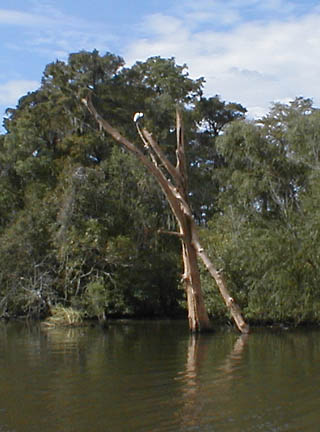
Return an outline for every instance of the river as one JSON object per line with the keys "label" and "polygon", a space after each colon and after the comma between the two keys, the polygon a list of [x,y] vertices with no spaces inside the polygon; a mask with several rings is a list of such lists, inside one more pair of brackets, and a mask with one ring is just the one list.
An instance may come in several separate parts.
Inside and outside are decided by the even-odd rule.
{"label": "river", "polygon": [[0,432],[192,432],[240,432],[259,431],[318,432],[320,425],[320,330],[255,330],[248,336],[240,336],[235,330],[221,331],[208,335],[190,336],[185,322],[155,321],[124,321],[111,324],[106,331],[96,327],[69,329],[45,329],[38,325],[14,324],[0,324]]}

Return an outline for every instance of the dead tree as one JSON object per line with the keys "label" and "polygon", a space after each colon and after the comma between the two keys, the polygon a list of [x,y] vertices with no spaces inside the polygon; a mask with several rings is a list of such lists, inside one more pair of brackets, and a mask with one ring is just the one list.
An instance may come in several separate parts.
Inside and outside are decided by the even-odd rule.
{"label": "dead tree", "polygon": [[176,109],[176,134],[177,138],[176,153],[176,166],[172,164],[166,156],[150,132],[144,128],[139,126],[139,115],[135,116],[137,129],[145,148],[145,152],[118,132],[118,130],[111,126],[97,111],[92,102],[91,95],[82,101],[98,123],[100,127],[126,148],[129,152],[133,153],[146,168],[151,175],[156,179],[162,190],[176,219],[179,231],[171,234],[179,235],[182,245],[182,252],[184,268],[183,278],[187,297],[189,327],[192,332],[208,331],[211,326],[204,302],[199,273],[198,260],[199,257],[215,281],[226,304],[239,330],[243,333],[249,333],[249,327],[243,319],[240,308],[230,295],[223,276],[215,267],[201,245],[196,224],[189,203],[187,189],[187,171],[182,116],[180,110]]}

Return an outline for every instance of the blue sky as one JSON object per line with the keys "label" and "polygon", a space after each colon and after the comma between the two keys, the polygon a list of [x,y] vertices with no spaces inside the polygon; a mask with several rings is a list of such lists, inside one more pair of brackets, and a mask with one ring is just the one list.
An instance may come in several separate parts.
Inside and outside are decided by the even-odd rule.
{"label": "blue sky", "polygon": [[0,3],[0,120],[6,107],[14,107],[20,96],[39,87],[43,70],[47,64],[57,59],[66,60],[70,52],[98,49],[102,54],[107,51],[123,56],[128,65],[155,55],[166,57],[174,56],[179,64],[186,63],[189,67],[190,75],[195,78],[204,76],[206,80],[205,91],[207,95],[219,94],[224,100],[241,102],[253,117],[265,114],[273,101],[287,102],[297,96],[312,97],[316,106],[320,106],[320,2],[315,0],[143,0],[130,1],[92,0],[12,0]]}

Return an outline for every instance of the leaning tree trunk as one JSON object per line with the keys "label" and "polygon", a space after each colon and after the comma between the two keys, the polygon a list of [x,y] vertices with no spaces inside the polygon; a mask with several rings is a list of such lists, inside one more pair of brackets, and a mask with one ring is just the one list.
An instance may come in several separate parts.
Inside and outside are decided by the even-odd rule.
{"label": "leaning tree trunk", "polygon": [[197,229],[188,200],[187,183],[187,175],[183,127],[181,112],[177,108],[176,117],[177,147],[176,152],[176,167],[171,163],[153,137],[145,128],[141,129],[138,122],[136,122],[138,132],[147,152],[148,156],[137,146],[123,136],[104,119],[99,115],[94,106],[89,95],[83,102],[101,127],[117,141],[123,145],[137,157],[158,182],[169,204],[178,224],[179,232],[171,233],[179,236],[182,244],[182,252],[184,268],[183,278],[186,291],[188,308],[189,328],[193,332],[205,331],[211,328],[202,293],[198,263],[198,258],[200,258],[214,279],[227,306],[239,330],[243,333],[249,333],[249,326],[245,323],[239,307],[230,295],[223,277],[216,269],[201,245],[197,233]]}

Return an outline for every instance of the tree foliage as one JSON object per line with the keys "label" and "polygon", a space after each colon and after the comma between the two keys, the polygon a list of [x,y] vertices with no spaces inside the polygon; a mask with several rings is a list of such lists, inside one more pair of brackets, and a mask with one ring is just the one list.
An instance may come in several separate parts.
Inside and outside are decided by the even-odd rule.
{"label": "tree foliage", "polygon": [[317,157],[319,126],[319,111],[313,108],[310,100],[298,98],[288,105],[275,104],[267,116],[256,122],[235,122],[229,125],[223,136],[219,137],[218,148],[225,162],[221,170],[222,188],[219,195],[219,203],[220,213],[210,220],[208,242],[216,246],[211,251],[220,261],[234,287],[241,292],[248,317],[256,321],[314,322],[319,320],[319,305],[318,229],[318,189],[313,189],[319,180],[319,161]]}
{"label": "tree foliage", "polygon": [[[22,97],[15,109],[9,109],[4,124],[6,131],[0,138],[0,316],[46,316],[54,305],[72,306],[90,317],[153,315],[178,315],[185,312],[184,297],[180,279],[181,262],[178,239],[159,232],[175,228],[175,222],[164,198],[154,181],[136,161],[101,131],[79,100],[90,92],[101,113],[130,140],[140,146],[140,141],[132,119],[135,112],[144,112],[144,124],[157,138],[162,149],[173,159],[176,141],[175,110],[177,105],[184,108],[184,113],[191,206],[205,242],[215,263],[223,269],[248,318],[255,321],[319,321],[320,299],[319,281],[320,127],[320,112],[309,99],[298,98],[289,104],[274,104],[269,113],[257,121],[245,120],[245,107],[236,103],[222,101],[218,95],[206,98],[203,94],[204,78],[190,79],[186,65],[178,66],[173,59],[154,57],[127,68],[122,58],[110,53],[101,55],[96,51],[70,54],[68,62],[56,61],[46,66],[40,88]],[[221,302],[203,272],[207,301],[211,314],[226,318]]]}

